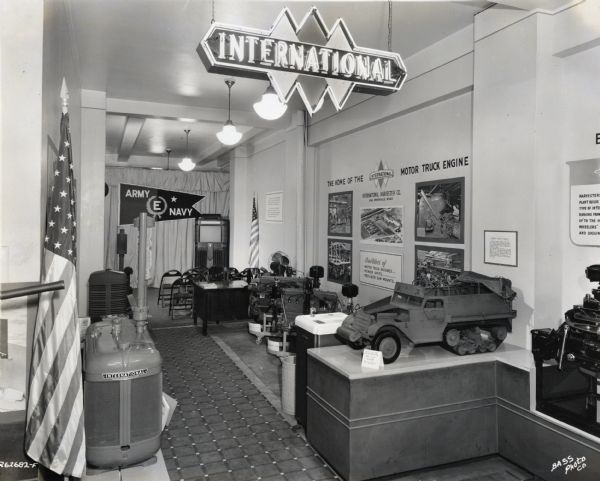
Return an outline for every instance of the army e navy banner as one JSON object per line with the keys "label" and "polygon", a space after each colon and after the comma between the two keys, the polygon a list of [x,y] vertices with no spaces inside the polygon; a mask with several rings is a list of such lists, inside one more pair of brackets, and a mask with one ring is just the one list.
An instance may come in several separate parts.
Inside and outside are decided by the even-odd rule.
{"label": "army e navy banner", "polygon": [[140,212],[145,212],[157,221],[174,220],[199,217],[200,213],[200,203],[205,196],[188,193],[158,189],[145,186],[125,184],[120,184],[120,204],[119,225],[133,224],[134,219],[138,216]]}

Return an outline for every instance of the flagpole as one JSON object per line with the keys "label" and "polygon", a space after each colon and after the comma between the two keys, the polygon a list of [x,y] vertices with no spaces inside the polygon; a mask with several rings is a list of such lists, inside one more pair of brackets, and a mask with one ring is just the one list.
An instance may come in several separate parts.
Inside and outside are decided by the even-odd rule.
{"label": "flagpole", "polygon": [[68,110],[69,92],[66,84],[66,80],[63,76],[62,83],[60,93],[60,97],[62,100],[62,113],[64,114],[68,114]]}

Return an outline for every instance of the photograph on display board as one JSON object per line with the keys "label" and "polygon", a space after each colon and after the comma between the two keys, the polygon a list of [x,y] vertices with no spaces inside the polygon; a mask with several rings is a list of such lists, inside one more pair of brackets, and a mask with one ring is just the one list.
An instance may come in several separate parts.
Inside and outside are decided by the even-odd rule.
{"label": "photograph on display board", "polygon": [[441,287],[451,285],[464,269],[464,250],[440,247],[420,245],[415,245],[415,277],[414,284],[425,287]]}
{"label": "photograph on display board", "polygon": [[351,282],[352,278],[352,241],[344,239],[328,239],[328,265],[327,280],[333,282],[343,284]]}
{"label": "photograph on display board", "polygon": [[464,207],[465,203],[464,194],[464,177],[417,183],[416,188],[415,241],[457,243],[464,243]]}
{"label": "photograph on display board", "polygon": [[330,193],[328,203],[328,235],[337,236],[352,236],[352,219],[353,193],[349,191],[344,192]]}
{"label": "photograph on display board", "polygon": [[365,208],[361,208],[361,242],[372,244],[387,244],[399,247],[403,245],[403,206],[395,206],[393,207]]}

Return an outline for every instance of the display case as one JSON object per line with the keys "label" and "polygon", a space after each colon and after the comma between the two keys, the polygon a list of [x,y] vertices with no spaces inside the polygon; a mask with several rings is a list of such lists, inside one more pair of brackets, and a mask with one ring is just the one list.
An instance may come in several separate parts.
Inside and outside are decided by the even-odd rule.
{"label": "display case", "polygon": [[[532,348],[536,369],[536,407],[539,411],[596,436],[600,436],[600,288],[593,288],[591,294],[586,294],[581,305],[576,305],[565,313],[565,322],[557,329],[538,329],[532,331]],[[586,270],[586,277],[592,282],[600,282],[600,265],[591,265]]]}
{"label": "display case", "polygon": [[194,267],[198,268],[222,267],[229,267],[229,220],[217,214],[205,214],[195,220],[195,244]]}

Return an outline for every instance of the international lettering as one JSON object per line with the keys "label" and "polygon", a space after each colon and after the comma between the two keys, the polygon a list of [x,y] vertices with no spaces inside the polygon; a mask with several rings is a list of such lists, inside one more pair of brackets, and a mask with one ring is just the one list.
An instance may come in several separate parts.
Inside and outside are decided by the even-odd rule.
{"label": "international lettering", "polygon": [[319,46],[256,35],[221,30],[216,32],[219,41],[216,55],[219,60],[282,70],[292,70],[314,76],[332,77],[344,80],[370,83],[391,86],[395,85],[403,73],[394,68],[392,60],[387,58],[340,50]]}
{"label": "international lettering", "polygon": [[148,368],[136,370],[125,372],[105,373],[101,374],[104,379],[127,379],[144,375],[148,373]]}

